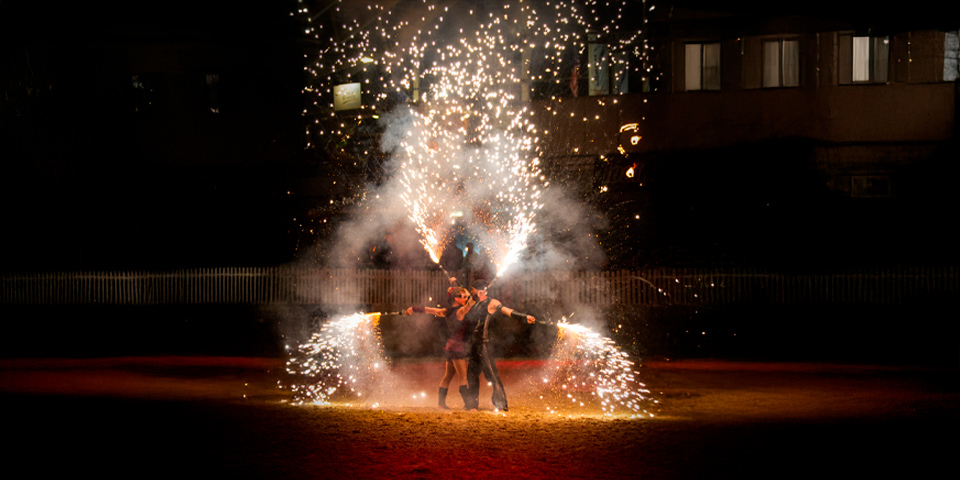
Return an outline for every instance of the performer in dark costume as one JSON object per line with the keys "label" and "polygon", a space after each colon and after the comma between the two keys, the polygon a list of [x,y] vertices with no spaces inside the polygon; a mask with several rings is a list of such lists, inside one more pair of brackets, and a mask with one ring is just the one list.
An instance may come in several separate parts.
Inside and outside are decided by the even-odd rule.
{"label": "performer in dark costume", "polygon": [[473,303],[467,303],[471,298],[470,292],[465,287],[450,287],[453,298],[453,306],[446,308],[419,307],[410,307],[404,311],[407,316],[413,313],[428,313],[440,317],[444,317],[448,335],[448,339],[443,350],[445,358],[445,370],[438,392],[438,407],[442,409],[448,409],[445,401],[450,383],[455,375],[458,379],[459,391],[466,405],[468,394],[466,378],[467,366],[468,344],[474,325],[464,320]]}
{"label": "performer in dark costume", "polygon": [[479,376],[481,372],[492,385],[493,390],[492,397],[493,406],[498,410],[507,411],[508,407],[505,391],[489,347],[489,330],[493,319],[499,316],[506,316],[520,320],[525,320],[531,324],[536,322],[535,317],[514,310],[504,306],[496,299],[487,297],[486,292],[487,285],[485,281],[479,280],[472,283],[470,292],[477,303],[471,307],[465,318],[465,322],[476,323],[473,333],[470,347],[469,362],[467,369],[467,381],[469,392],[469,398],[465,400],[465,408],[472,411],[478,410],[479,404]]}

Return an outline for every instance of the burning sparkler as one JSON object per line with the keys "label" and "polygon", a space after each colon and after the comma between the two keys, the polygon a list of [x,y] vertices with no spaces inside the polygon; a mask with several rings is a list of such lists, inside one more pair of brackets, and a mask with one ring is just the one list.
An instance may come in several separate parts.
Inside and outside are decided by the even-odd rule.
{"label": "burning sparkler", "polygon": [[[381,313],[358,314],[338,318],[327,323],[293,354],[287,364],[287,372],[292,377],[289,387],[293,394],[293,403],[326,405],[334,402],[359,403],[376,408],[387,399],[387,393],[396,391],[396,382],[389,374],[389,362],[384,356],[378,325]],[[658,402],[651,398],[644,384],[638,380],[635,362],[611,340],[582,325],[568,323],[565,318],[557,323],[558,337],[548,361],[548,367],[539,381],[535,382],[534,390],[540,392],[548,413],[572,414],[598,408],[606,415],[652,416],[647,407]]]}
{"label": "burning sparkler", "polygon": [[388,374],[388,362],[383,353],[378,325],[380,313],[368,314],[359,313],[342,317],[324,324],[318,332],[313,334],[310,340],[299,346],[297,352],[287,361],[287,372],[295,379],[289,387],[293,394],[295,403],[327,404],[333,401],[360,402],[376,407],[386,392],[391,391],[391,380]]}
{"label": "burning sparkler", "polygon": [[588,406],[598,406],[606,415],[625,414],[635,417],[653,415],[646,408],[658,402],[649,396],[649,391],[637,377],[636,364],[611,340],[582,325],[568,323],[565,318],[556,324],[558,331],[558,338],[549,358],[549,366],[536,388],[544,393],[539,397],[545,401],[549,412],[560,414],[564,412],[579,411]]}

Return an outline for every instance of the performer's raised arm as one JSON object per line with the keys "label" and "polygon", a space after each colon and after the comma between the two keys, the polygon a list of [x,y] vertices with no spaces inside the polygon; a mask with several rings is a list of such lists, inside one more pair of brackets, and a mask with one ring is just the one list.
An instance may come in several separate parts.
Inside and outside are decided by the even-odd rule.
{"label": "performer's raised arm", "polygon": [[446,308],[438,308],[419,306],[412,306],[404,310],[404,315],[411,315],[414,313],[427,313],[435,316],[442,317],[446,315]]}

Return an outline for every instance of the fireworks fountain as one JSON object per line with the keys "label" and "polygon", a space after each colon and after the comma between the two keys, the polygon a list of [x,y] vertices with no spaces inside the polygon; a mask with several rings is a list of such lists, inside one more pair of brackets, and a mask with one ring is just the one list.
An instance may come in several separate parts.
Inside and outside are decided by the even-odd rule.
{"label": "fireworks fountain", "polygon": [[[657,402],[639,379],[638,365],[610,339],[583,325],[569,323],[565,318],[556,323],[558,334],[541,376],[531,381],[528,389],[537,393],[546,411],[552,414],[575,416],[599,410],[603,415],[620,415],[632,418],[654,416],[650,410]],[[384,354],[378,327],[380,313],[345,315],[327,323],[305,343],[301,344],[288,360],[287,371],[296,380],[288,385],[295,404],[357,404],[376,408],[397,391],[398,381],[390,372],[390,361]]]}
{"label": "fireworks fountain", "polygon": [[[557,98],[571,89],[570,79],[577,77],[580,55],[587,50],[592,38],[603,38],[615,86],[628,74],[629,57],[642,60],[630,65],[640,71],[649,48],[637,29],[620,28],[626,18],[643,18],[646,2],[513,0],[495,4],[419,0],[370,2],[359,6],[351,2],[323,2],[323,10],[315,11],[303,0],[298,14],[309,20],[304,31],[323,45],[306,67],[311,79],[304,93],[313,99],[303,115],[312,119],[306,133],[309,148],[323,148],[339,162],[357,164],[381,152],[388,153],[394,173],[387,182],[391,206],[402,203],[432,261],[437,262],[451,235],[452,217],[457,216],[490,255],[498,277],[517,261],[537,227],[536,217],[544,205],[543,189],[549,185],[541,171],[541,146],[550,133],[542,130],[529,101],[533,85]],[[338,88],[350,82],[360,87],[365,97],[350,110],[337,105]],[[366,143],[360,139],[361,124],[377,117],[384,133]]]}
{"label": "fireworks fountain", "polygon": [[583,325],[568,323],[566,318],[557,323],[558,337],[549,357],[542,378],[533,384],[533,389],[540,392],[539,396],[550,413],[572,415],[598,408],[606,415],[625,415],[633,417],[654,416],[648,409],[657,402],[639,379],[638,365],[610,339]]}
{"label": "fireworks fountain", "polygon": [[338,318],[327,323],[305,343],[301,344],[291,356],[287,364],[287,372],[299,380],[290,385],[295,403],[327,404],[333,401],[362,403],[374,407],[378,406],[393,382],[389,374],[388,361],[384,355],[378,326],[380,314],[355,314]]}
{"label": "fireworks fountain", "polygon": [[[386,183],[387,203],[402,204],[431,259],[437,264],[453,233],[451,217],[461,217],[492,257],[497,279],[519,260],[537,226],[537,217],[544,205],[543,190],[550,186],[541,170],[541,144],[544,140],[528,101],[533,83],[559,90],[577,88],[569,78],[576,78],[580,55],[586,50],[590,37],[605,36],[615,77],[626,73],[626,57],[645,58],[647,46],[638,32],[619,28],[629,5],[646,9],[646,3],[597,1],[509,1],[466,8],[461,2],[399,1],[371,2],[359,7],[351,2],[325,2],[323,10],[315,11],[303,0],[297,13],[308,20],[305,33],[324,45],[306,68],[312,80],[304,92],[314,99],[303,114],[314,120],[306,132],[309,147],[325,148],[333,157],[355,164],[370,153],[367,144],[350,150],[345,145],[357,142],[358,126],[375,117],[384,129],[374,148],[389,155],[393,169]],[[302,403],[322,403],[346,398],[374,405],[386,365],[376,328],[379,317],[359,314],[333,320],[299,348],[287,369],[293,375],[307,380],[293,385],[294,396]],[[549,391],[589,390],[605,413],[641,413],[645,397],[628,357],[607,340],[585,327],[562,322],[551,362],[560,366],[545,379]],[[339,86],[358,80],[368,99],[346,110],[338,104]]]}

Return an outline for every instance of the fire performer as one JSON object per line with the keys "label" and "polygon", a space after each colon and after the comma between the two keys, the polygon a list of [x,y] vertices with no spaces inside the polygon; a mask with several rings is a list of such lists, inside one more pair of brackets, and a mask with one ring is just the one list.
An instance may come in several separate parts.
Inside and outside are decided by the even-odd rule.
{"label": "fire performer", "polygon": [[476,302],[467,313],[465,320],[471,324],[476,323],[472,336],[467,373],[467,378],[469,398],[465,400],[465,408],[472,411],[478,410],[479,404],[479,378],[481,371],[493,386],[492,401],[494,407],[503,411],[508,411],[508,406],[505,391],[489,347],[489,329],[494,317],[498,315],[526,321],[531,324],[537,322],[534,316],[522,313],[502,305],[499,300],[487,297],[487,283],[482,280],[476,280],[471,286],[470,292]]}
{"label": "fire performer", "polygon": [[451,287],[450,291],[454,294],[453,306],[446,308],[436,308],[419,306],[407,308],[404,312],[407,316],[416,313],[427,313],[440,317],[444,317],[449,337],[443,350],[445,358],[445,369],[438,392],[438,408],[447,409],[446,398],[452,378],[456,375],[458,381],[459,391],[466,407],[468,399],[467,380],[466,382],[468,346],[467,346],[473,326],[466,321],[465,317],[473,304],[470,291],[463,287]]}

